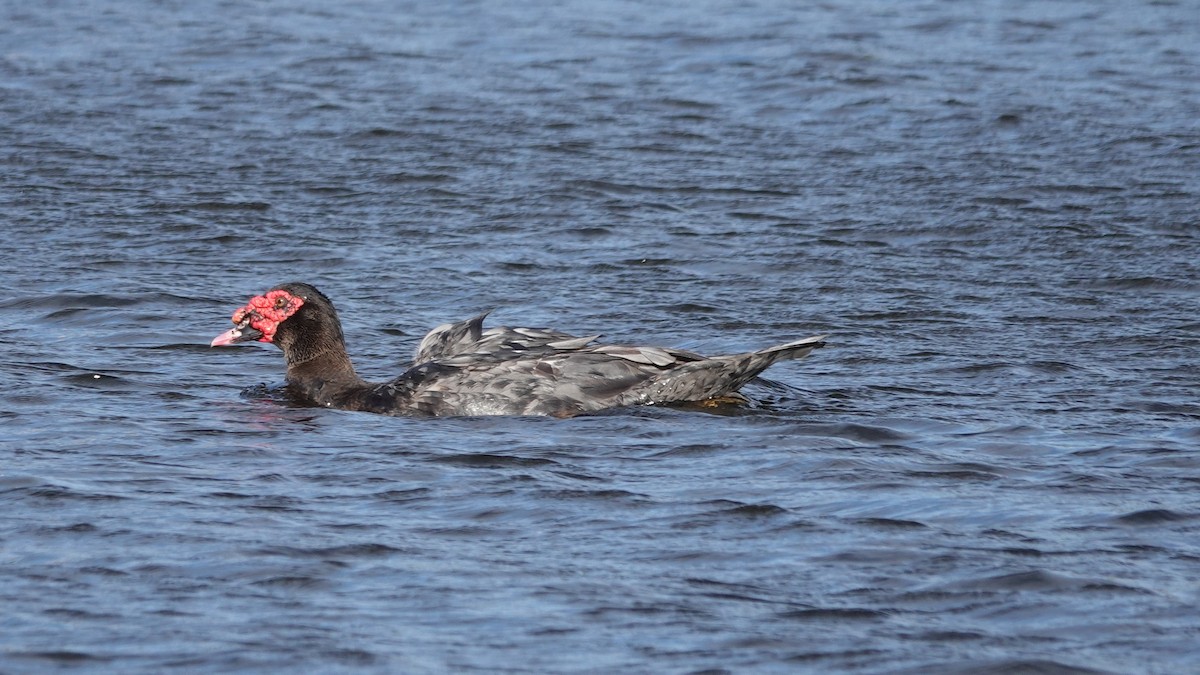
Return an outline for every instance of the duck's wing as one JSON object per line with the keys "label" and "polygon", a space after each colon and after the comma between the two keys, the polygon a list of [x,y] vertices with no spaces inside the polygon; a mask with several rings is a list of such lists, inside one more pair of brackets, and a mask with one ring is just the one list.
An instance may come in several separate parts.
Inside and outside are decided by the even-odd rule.
{"label": "duck's wing", "polygon": [[384,395],[405,400],[405,407],[421,413],[436,415],[547,415],[566,417],[613,407],[615,397],[644,383],[663,370],[642,357],[634,360],[586,349],[561,350],[540,346],[533,349],[509,353],[505,350],[463,354],[418,365],[379,389]]}

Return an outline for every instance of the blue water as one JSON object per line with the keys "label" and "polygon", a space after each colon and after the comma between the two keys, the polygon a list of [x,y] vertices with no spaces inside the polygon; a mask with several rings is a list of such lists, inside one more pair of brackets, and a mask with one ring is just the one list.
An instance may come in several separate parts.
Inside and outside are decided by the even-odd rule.
{"label": "blue water", "polygon": [[[1195,2],[755,2],[315,3],[0,3],[0,242],[0,670],[7,672],[561,672],[1180,673],[1200,664],[1200,121],[1200,6]],[[337,302],[359,373],[378,380],[400,373],[424,330],[495,306],[494,320],[720,354],[828,332],[830,345],[746,388],[755,404],[722,414],[648,407],[568,420],[517,418],[408,419],[286,406],[257,392],[282,380],[283,361],[273,348],[208,349],[246,298],[290,279],[314,283]]]}

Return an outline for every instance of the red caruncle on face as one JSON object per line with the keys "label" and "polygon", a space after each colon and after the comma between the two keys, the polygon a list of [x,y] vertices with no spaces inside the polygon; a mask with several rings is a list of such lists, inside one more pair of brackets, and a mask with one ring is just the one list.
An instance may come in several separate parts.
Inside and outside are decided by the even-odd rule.
{"label": "red caruncle on face", "polygon": [[303,306],[304,300],[278,288],[263,295],[252,297],[247,305],[235,311],[232,318],[233,322],[239,325],[249,317],[249,325],[263,334],[259,342],[272,342],[279,323],[290,317]]}

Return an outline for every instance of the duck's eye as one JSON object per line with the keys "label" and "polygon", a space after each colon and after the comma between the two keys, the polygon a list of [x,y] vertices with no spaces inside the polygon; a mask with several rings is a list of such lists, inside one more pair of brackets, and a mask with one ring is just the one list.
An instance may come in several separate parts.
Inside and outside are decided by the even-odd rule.
{"label": "duck's eye", "polygon": [[288,305],[288,299],[284,296],[280,296],[275,299],[274,306],[277,309],[285,309]]}

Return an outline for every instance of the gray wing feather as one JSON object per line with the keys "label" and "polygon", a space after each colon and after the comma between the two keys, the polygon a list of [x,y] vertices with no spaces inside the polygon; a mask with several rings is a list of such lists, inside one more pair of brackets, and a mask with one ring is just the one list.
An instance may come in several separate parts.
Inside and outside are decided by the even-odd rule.
{"label": "gray wing feather", "polygon": [[674,355],[666,349],[651,347],[635,347],[615,345],[605,345],[592,350],[593,352],[606,354],[628,360],[633,362],[662,367],[673,365],[679,360]]}
{"label": "gray wing feather", "polygon": [[488,310],[472,318],[452,324],[442,324],[431,330],[421,341],[414,356],[414,363],[418,364],[441,358],[447,358],[462,353],[478,342],[482,335],[482,323],[492,310]]}
{"label": "gray wing feather", "polygon": [[598,333],[597,335],[555,341],[546,343],[547,347],[557,350],[574,350],[581,349],[600,337]]}

